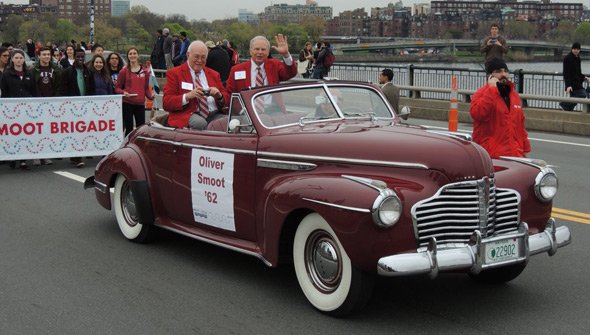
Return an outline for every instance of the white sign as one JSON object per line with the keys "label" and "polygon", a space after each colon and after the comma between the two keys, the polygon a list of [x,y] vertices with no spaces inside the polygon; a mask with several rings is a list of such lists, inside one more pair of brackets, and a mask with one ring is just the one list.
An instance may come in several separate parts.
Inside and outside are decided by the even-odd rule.
{"label": "white sign", "polygon": [[224,153],[197,149],[193,149],[191,160],[191,180],[192,206],[195,223],[197,222],[232,231],[236,231],[234,217],[233,177],[234,167],[234,155],[229,153]]}
{"label": "white sign", "polygon": [[123,140],[122,111],[122,97],[118,95],[102,96],[29,98],[0,98],[0,161],[7,160],[77,157],[86,156],[102,156],[108,154],[119,147]]}

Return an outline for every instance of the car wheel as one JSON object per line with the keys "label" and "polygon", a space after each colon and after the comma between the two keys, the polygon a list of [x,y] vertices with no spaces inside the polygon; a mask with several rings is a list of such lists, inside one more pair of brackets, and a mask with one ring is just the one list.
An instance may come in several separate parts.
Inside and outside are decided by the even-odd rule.
{"label": "car wheel", "polygon": [[141,224],[139,218],[138,211],[134,195],[129,183],[124,175],[118,175],[115,182],[114,193],[114,209],[119,228],[125,238],[132,241],[142,243],[150,241],[154,234],[152,225],[148,224]]}
{"label": "car wheel", "polygon": [[469,274],[472,279],[478,282],[489,284],[502,284],[510,281],[514,279],[520,275],[526,266],[526,262],[522,262],[520,263],[511,265],[482,271],[478,274]]}
{"label": "car wheel", "polygon": [[293,256],[295,272],[300,286],[309,302],[320,311],[335,316],[345,316],[363,307],[368,301],[372,292],[374,281],[373,276],[364,273],[352,266],[349,258],[334,232],[325,220],[318,213],[313,213],[306,216],[299,225],[295,234],[293,249]]}

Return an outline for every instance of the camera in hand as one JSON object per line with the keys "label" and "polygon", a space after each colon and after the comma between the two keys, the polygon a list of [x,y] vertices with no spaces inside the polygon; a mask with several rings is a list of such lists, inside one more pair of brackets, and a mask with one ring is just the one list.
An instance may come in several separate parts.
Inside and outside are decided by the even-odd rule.
{"label": "camera in hand", "polygon": [[493,44],[495,44],[497,40],[498,39],[492,38],[494,39],[490,39],[490,42]]}
{"label": "camera in hand", "polygon": [[210,96],[210,89],[203,89],[202,92],[203,90],[203,95],[206,96]]}

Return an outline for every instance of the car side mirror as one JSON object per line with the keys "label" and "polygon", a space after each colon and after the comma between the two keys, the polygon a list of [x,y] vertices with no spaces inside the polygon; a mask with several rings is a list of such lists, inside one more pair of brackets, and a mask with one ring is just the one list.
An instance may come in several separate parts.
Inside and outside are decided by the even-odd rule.
{"label": "car side mirror", "polygon": [[403,106],[398,114],[399,117],[404,120],[407,120],[409,116],[411,113],[411,108],[407,106]]}
{"label": "car side mirror", "polygon": [[243,131],[246,132],[252,132],[254,128],[252,126],[250,123],[244,124],[242,124],[240,118],[238,117],[236,118],[232,118],[229,123],[228,126],[229,131],[234,133]]}

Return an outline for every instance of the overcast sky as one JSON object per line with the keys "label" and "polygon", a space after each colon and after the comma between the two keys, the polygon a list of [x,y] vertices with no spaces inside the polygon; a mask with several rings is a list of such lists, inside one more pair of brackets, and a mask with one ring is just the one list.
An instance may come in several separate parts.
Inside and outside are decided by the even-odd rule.
{"label": "overcast sky", "polygon": [[[152,12],[164,15],[182,13],[190,20],[195,19],[205,19],[209,21],[238,16],[238,9],[246,9],[256,13],[262,12],[266,6],[283,3],[292,4],[305,4],[305,0],[209,0],[205,1],[193,0],[131,0],[131,6],[138,5],[144,5]],[[333,15],[335,16],[344,11],[358,8],[365,6],[366,11],[370,14],[370,8],[375,7],[385,7],[389,3],[394,3],[398,1],[384,0],[317,0],[319,6],[331,6],[333,9]],[[405,6],[410,6],[415,3],[430,3],[430,1],[420,0],[401,0]],[[583,1],[577,0],[554,0],[551,2],[583,3],[587,6],[590,0]],[[28,0],[3,0],[4,3],[28,3]]]}

